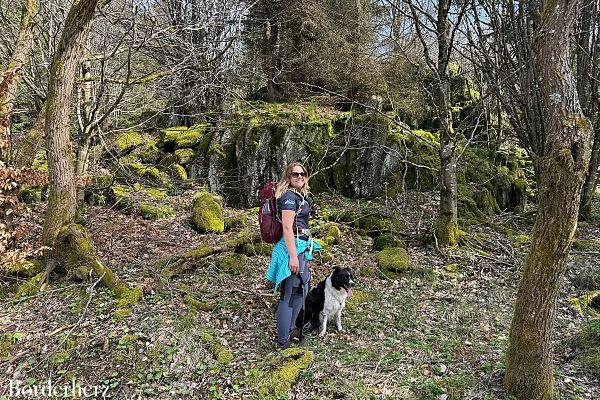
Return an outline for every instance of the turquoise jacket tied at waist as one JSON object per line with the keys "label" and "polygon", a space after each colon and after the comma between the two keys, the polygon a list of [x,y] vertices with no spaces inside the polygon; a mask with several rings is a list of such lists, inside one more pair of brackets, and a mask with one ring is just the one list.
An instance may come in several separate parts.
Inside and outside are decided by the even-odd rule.
{"label": "turquoise jacket tied at waist", "polygon": [[[280,283],[292,274],[289,268],[289,255],[283,236],[275,245],[273,251],[269,267],[266,273],[266,278],[270,281],[275,283],[275,291],[277,290]],[[297,255],[306,252],[305,259],[306,261],[313,260],[312,251],[320,251],[323,247],[313,239],[303,240],[295,236],[295,240]]]}

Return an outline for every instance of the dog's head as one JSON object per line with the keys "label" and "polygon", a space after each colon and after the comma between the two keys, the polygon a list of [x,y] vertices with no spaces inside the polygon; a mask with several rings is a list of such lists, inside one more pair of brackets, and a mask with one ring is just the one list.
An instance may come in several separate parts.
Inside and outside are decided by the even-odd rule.
{"label": "dog's head", "polygon": [[331,275],[331,282],[333,287],[338,290],[344,289],[350,296],[352,293],[352,288],[354,285],[353,275],[350,268],[343,268],[335,267]]}

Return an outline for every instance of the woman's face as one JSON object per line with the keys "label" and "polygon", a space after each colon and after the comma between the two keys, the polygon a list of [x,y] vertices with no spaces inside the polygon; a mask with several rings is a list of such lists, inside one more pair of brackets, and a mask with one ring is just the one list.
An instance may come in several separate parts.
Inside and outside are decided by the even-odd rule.
{"label": "woman's face", "polygon": [[291,173],[289,177],[291,186],[295,189],[299,190],[304,186],[306,177],[306,173],[305,172],[301,166],[294,166]]}

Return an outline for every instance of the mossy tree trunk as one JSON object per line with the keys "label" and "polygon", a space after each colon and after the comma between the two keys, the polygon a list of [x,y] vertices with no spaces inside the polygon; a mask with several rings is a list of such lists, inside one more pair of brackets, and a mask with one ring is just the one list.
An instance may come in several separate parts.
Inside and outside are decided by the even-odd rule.
{"label": "mossy tree trunk", "polygon": [[576,72],[577,90],[583,113],[592,120],[595,132],[588,172],[583,188],[580,205],[580,218],[591,220],[591,203],[596,187],[598,174],[597,173],[600,161],[600,99],[598,95],[600,88],[600,83],[597,78],[600,73],[600,39],[597,34],[597,20],[600,15],[600,0],[584,1],[576,26],[577,45],[574,49],[576,58],[577,68]]}
{"label": "mossy tree trunk", "polygon": [[457,221],[457,190],[455,142],[455,137],[451,107],[449,74],[448,69],[451,48],[450,37],[450,22],[448,18],[451,0],[438,0],[437,29],[438,56],[437,63],[438,86],[435,97],[440,123],[440,183],[441,187],[438,217],[436,224],[436,236],[438,244],[442,246],[455,245],[457,241],[458,226]]}
{"label": "mossy tree trunk", "polygon": [[72,146],[69,133],[69,118],[70,102],[76,74],[76,69],[82,56],[84,46],[88,36],[95,10],[100,0],[79,0],[74,2],[64,23],[64,27],[50,71],[48,95],[46,100],[45,139],[48,156],[49,194],[42,239],[45,246],[53,247],[59,230],[63,226],[73,221],[76,208],[75,173]]}
{"label": "mossy tree trunk", "polygon": [[11,114],[16,94],[18,83],[25,60],[31,48],[33,40],[33,35],[34,19],[38,9],[38,5],[37,0],[24,0],[22,8],[21,18],[18,37],[6,70],[0,78],[0,157],[6,161],[10,159],[9,149],[10,123]]}
{"label": "mossy tree trunk", "polygon": [[511,325],[505,377],[505,386],[508,393],[520,399],[552,399],[554,395],[552,364],[553,353],[552,332],[556,314],[556,303],[562,277],[576,226],[581,188],[587,170],[590,154],[591,123],[583,116],[577,96],[574,77],[570,65],[569,37],[580,2],[569,0],[548,0],[542,15],[542,28],[536,37],[536,62],[542,77],[540,84],[543,97],[543,111],[547,125],[545,152],[540,161],[539,202],[536,220],[533,231],[531,248],[525,263],[525,267],[518,290],[514,314]]}

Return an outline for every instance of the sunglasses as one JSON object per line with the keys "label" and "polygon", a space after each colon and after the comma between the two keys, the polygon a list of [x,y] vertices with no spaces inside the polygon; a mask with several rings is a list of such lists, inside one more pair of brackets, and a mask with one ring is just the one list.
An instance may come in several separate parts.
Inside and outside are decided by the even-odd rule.
{"label": "sunglasses", "polygon": [[292,172],[291,175],[292,177],[297,178],[301,176],[304,177],[306,176],[306,173],[304,172]]}

